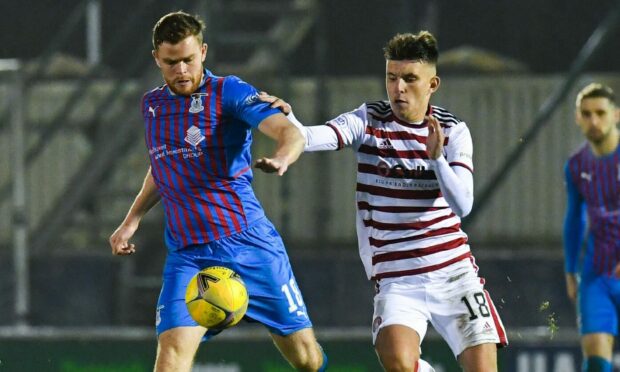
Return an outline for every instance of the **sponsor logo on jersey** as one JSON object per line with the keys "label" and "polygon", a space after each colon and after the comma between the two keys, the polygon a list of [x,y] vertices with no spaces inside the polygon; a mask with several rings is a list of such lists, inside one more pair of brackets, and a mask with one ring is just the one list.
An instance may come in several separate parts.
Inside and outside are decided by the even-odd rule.
{"label": "sponsor logo on jersey", "polygon": [[148,111],[151,113],[153,118],[157,117],[156,116],[156,109],[160,106],[153,106],[155,107],[149,106]]}
{"label": "sponsor logo on jersey", "polygon": [[392,166],[388,163],[384,161],[380,161],[377,165],[379,175],[385,177],[412,179],[427,177],[434,177],[434,171],[426,170],[426,167],[422,166],[418,166],[414,169],[409,169],[404,166],[400,164],[396,164]]}
{"label": "sponsor logo on jersey", "polygon": [[258,101],[259,100],[259,96],[258,93],[257,93],[250,96],[245,99],[245,103],[246,105],[250,105]]}
{"label": "sponsor logo on jersey", "polygon": [[203,141],[205,140],[205,138],[202,134],[199,128],[193,125],[187,130],[187,134],[184,140],[191,145],[195,147]]}
{"label": "sponsor logo on jersey", "polygon": [[390,140],[389,139],[385,139],[379,143],[377,147],[380,149],[394,149],[394,148]]}

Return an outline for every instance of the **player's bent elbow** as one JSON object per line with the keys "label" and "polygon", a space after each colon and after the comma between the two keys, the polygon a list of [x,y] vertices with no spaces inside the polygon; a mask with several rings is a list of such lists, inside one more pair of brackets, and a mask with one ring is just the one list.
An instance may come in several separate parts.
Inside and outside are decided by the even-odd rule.
{"label": "player's bent elbow", "polygon": [[473,202],[469,203],[466,203],[466,205],[459,205],[455,208],[452,208],[454,213],[460,218],[463,218],[467,216],[471,211],[473,206]]}

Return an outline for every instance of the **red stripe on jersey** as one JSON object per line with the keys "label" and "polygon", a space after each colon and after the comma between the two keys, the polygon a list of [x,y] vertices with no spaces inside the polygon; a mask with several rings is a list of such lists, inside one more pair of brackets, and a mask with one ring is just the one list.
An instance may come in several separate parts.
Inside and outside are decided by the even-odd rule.
{"label": "red stripe on jersey", "polygon": [[437,217],[433,219],[415,222],[397,223],[391,223],[379,222],[371,219],[362,221],[366,227],[372,227],[379,230],[386,230],[390,231],[405,230],[409,229],[414,230],[420,230],[455,216],[452,212],[451,214]]}
{"label": "red stripe on jersey", "polygon": [[384,240],[377,239],[370,237],[368,242],[373,246],[380,248],[386,245],[429,238],[430,237],[441,236],[447,234],[460,232],[460,223],[459,223],[452,226],[429,231],[422,234],[414,235],[396,239]]}
{"label": "red stripe on jersey", "polygon": [[372,205],[367,202],[358,202],[357,205],[358,209],[363,210],[373,211],[374,210],[389,213],[421,213],[426,212],[435,211],[448,208],[449,207],[420,207],[398,206],[376,206]]}
{"label": "red stripe on jersey", "polygon": [[403,190],[391,189],[382,187],[366,185],[366,184],[357,183],[356,191],[361,192],[366,192],[372,195],[384,196],[386,197],[402,199],[435,199],[441,197],[442,195],[439,189],[427,190]]}
{"label": "red stripe on jersey", "polygon": [[250,166],[247,166],[240,170],[236,173],[232,175],[232,178],[236,178],[248,171],[250,168]]}
{"label": "red stripe on jersey", "polygon": [[[247,221],[241,201],[238,195],[226,181],[221,182],[222,187],[232,196],[234,207],[235,205],[237,213],[230,215],[236,231],[241,230],[241,223],[245,226],[247,225]],[[222,104],[221,100],[223,88],[224,78],[217,78],[216,109],[216,115],[218,123],[222,122]],[[224,163],[226,160],[224,146],[224,135],[223,130],[225,129],[221,126],[217,128],[218,134],[218,142],[221,147],[222,156]],[[222,197],[227,208],[232,209],[225,197]],[[241,216],[243,220],[239,222],[237,215]],[[225,168],[227,169],[227,164]]]}
{"label": "red stripe on jersey", "polygon": [[472,173],[474,173],[472,168],[469,166],[463,163],[459,162],[450,162],[449,165],[452,166],[458,166],[463,167],[470,171]]}
{"label": "red stripe on jersey", "polygon": [[429,159],[428,155],[426,150],[400,150],[379,148],[363,144],[359,147],[358,152],[371,155],[384,157],[404,159]]}
{"label": "red stripe on jersey", "polygon": [[[207,205],[197,203],[201,208],[208,221],[209,229],[204,233],[212,232],[214,240],[220,239],[222,235],[213,217],[214,213],[218,216],[218,220],[226,227],[224,216],[217,207],[213,212],[209,206],[218,204],[210,190],[205,190],[204,195],[208,201]],[[204,181],[202,182],[208,183],[210,178],[208,170],[211,169],[213,174],[217,174],[217,166],[215,158],[210,150],[213,144],[209,144],[205,149],[205,154],[199,158],[199,162],[202,168],[195,173]],[[210,100],[211,92],[211,81],[209,77],[204,84],[207,95],[205,101],[204,118],[205,116],[205,136],[207,141],[213,141],[213,138],[210,114],[211,112],[211,104]],[[193,115],[194,120],[193,124],[197,127],[200,127],[200,115]],[[227,229],[224,233],[227,235],[231,232]],[[207,158],[211,160],[209,165],[207,165]]]}
{"label": "red stripe on jersey", "polygon": [[438,270],[442,268],[446,267],[454,263],[467,258],[471,255],[471,252],[467,252],[463,254],[447,261],[443,262],[439,264],[429,266],[416,269],[399,271],[382,273],[373,276],[370,280],[376,280],[388,278],[405,276],[412,275],[416,275]]}
{"label": "red stripe on jersey", "polygon": [[500,319],[496,309],[492,300],[491,299],[489,294],[487,290],[484,290],[484,294],[488,305],[489,305],[490,311],[496,328],[498,333],[499,342],[498,346],[503,347],[508,345],[508,342],[505,329]]}
{"label": "red stripe on jersey", "polygon": [[[241,199],[235,190],[226,182],[221,185],[229,192],[233,199],[233,203],[237,209],[238,214],[242,217],[243,221],[239,221],[235,215],[232,216],[233,223],[238,232],[242,223],[246,227],[248,223],[245,214],[243,210],[243,204],[241,203]],[[224,88],[224,78],[219,78],[217,81],[217,94],[216,105],[217,117],[220,118],[222,117],[222,91]],[[223,132],[222,135],[222,144],[224,143]]]}
{"label": "red stripe on jersey", "polygon": [[[214,156],[226,175],[228,171],[228,167],[225,149],[224,132],[224,120],[222,120],[221,100],[222,94],[223,79],[217,77],[216,82],[215,105],[216,103],[215,114],[215,118],[214,123],[218,124],[214,128],[214,137],[216,137],[217,148],[219,149],[216,156]],[[220,203],[214,203],[213,207],[217,212],[221,219],[224,230],[224,236],[228,236],[234,231],[239,231],[241,227],[239,222],[233,213],[227,213],[231,220],[233,227],[229,226],[228,222],[224,216],[224,209],[229,211],[234,210],[227,198],[227,192],[218,192],[221,203],[225,209],[220,206]],[[215,181],[213,186],[216,190],[220,189],[219,182]],[[229,189],[227,190],[233,197],[237,195]],[[222,183],[224,189],[227,189],[226,184]],[[212,90],[212,84],[209,84],[209,89]]]}
{"label": "red stripe on jersey", "polygon": [[367,126],[365,132],[365,133],[375,137],[383,139],[406,140],[414,140],[420,143],[426,144],[427,137],[425,136],[418,135],[414,133],[403,131],[387,131],[380,128],[374,128],[370,126]]}
{"label": "red stripe on jersey", "polygon": [[[178,240],[184,245],[188,243],[179,230],[183,228],[181,217],[177,208],[166,207],[165,210],[166,218],[170,221],[174,221],[174,224],[170,224],[170,232],[175,238],[175,240]],[[156,183],[165,184],[164,177],[169,182],[171,182],[170,172],[167,166],[158,166],[158,163],[151,158],[151,173]],[[151,148],[155,146],[158,143],[165,143],[161,135],[161,126],[163,121],[160,119],[152,118],[149,127],[150,132],[148,137],[151,142]],[[163,89],[157,94],[156,99],[161,99],[164,95],[165,89]],[[162,188],[159,192],[165,193],[166,188]],[[159,174],[162,169],[165,175]],[[168,199],[169,198],[164,198],[164,205]],[[163,158],[159,161],[164,162],[167,161]],[[153,144],[153,138],[156,139]]]}
{"label": "red stripe on jersey", "polygon": [[338,142],[337,149],[338,150],[342,150],[340,149],[344,148],[344,142],[341,135],[339,131],[333,124],[329,123],[326,124],[326,125],[334,130],[336,134]]}
{"label": "red stripe on jersey", "polygon": [[[181,172],[173,158],[174,157],[167,157],[168,159],[161,160],[164,162],[168,161],[170,166],[163,165],[162,167],[168,176],[168,180],[171,184],[170,187],[174,187],[173,184],[175,183],[179,185],[179,189],[185,189],[184,181],[181,177],[177,176],[183,172]],[[187,234],[183,234],[183,238],[189,236],[190,240],[195,239],[194,228],[192,227],[191,218],[187,209],[183,208],[180,212],[180,216],[188,227],[187,230]],[[171,115],[166,115],[164,119],[164,131],[170,132],[172,129],[170,119]],[[180,109],[178,100],[175,100],[174,104],[178,112]],[[161,137],[161,143],[166,143],[165,139]],[[188,244],[187,240],[183,239],[183,244]]]}
{"label": "red stripe on jersey", "polygon": [[[188,216],[193,216],[197,231],[191,229],[190,234],[192,241],[196,241],[203,233],[208,231],[207,222],[210,226],[211,224],[202,217],[202,213],[197,209],[202,205],[199,203],[193,203],[192,199],[193,197],[191,190],[194,185],[192,185],[193,181],[191,165],[192,167],[192,162],[178,161],[173,157],[170,162],[178,176],[177,181],[185,191],[183,198],[191,199],[186,202]],[[188,115],[177,115],[173,119],[176,126],[175,130],[179,132],[179,138],[183,138],[183,133],[185,128],[189,128],[189,124]],[[182,100],[174,100],[176,111],[179,114],[184,110],[186,113],[189,109],[189,97],[183,100],[184,104],[182,108],[181,104]],[[191,219],[187,219],[188,225],[195,225]],[[182,117],[183,122],[180,121]]]}
{"label": "red stripe on jersey", "polygon": [[409,250],[384,253],[378,254],[372,257],[372,264],[374,265],[378,263],[404,259],[417,258],[457,248],[462,246],[467,243],[467,238],[463,237],[459,237],[459,238],[446,242],[428,247]]}

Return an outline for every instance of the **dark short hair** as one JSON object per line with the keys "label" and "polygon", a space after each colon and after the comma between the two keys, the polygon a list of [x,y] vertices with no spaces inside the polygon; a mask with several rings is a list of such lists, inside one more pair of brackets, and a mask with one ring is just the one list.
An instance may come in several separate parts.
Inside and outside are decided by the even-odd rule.
{"label": "dark short hair", "polygon": [[155,25],[153,29],[152,41],[154,49],[157,49],[164,41],[172,44],[176,44],[189,36],[195,36],[201,45],[203,40],[202,33],[206,24],[197,16],[191,15],[182,11],[165,14]]}
{"label": "dark short hair", "polygon": [[608,86],[598,83],[590,83],[579,92],[577,96],[576,102],[576,106],[579,107],[583,99],[592,98],[606,98],[615,105],[615,95],[613,90]]}
{"label": "dark short hair", "polygon": [[438,51],[437,42],[434,36],[429,31],[421,31],[416,34],[407,33],[403,34],[397,34],[388,42],[384,48],[384,57],[388,60],[413,60],[436,64],[438,59]]}

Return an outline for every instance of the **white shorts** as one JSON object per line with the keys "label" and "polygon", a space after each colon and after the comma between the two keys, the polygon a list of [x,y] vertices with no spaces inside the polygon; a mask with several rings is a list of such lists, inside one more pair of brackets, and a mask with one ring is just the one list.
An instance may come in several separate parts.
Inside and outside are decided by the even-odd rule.
{"label": "white shorts", "polygon": [[410,327],[418,333],[421,342],[426,334],[428,321],[447,343],[456,357],[466,348],[487,343],[493,343],[503,346],[508,344],[504,327],[489,294],[483,287],[484,280],[478,277],[474,264],[466,259],[444,268],[427,274],[380,280],[378,284],[378,292],[375,296],[372,330],[374,345],[378,332],[385,326],[398,324]]}

